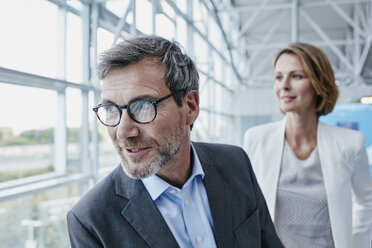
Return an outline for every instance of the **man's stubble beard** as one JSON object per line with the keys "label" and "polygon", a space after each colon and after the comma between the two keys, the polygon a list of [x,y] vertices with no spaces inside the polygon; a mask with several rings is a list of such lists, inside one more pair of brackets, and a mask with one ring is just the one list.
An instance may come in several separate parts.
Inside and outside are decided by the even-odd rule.
{"label": "man's stubble beard", "polygon": [[[180,149],[184,141],[186,134],[185,130],[183,128],[181,115],[177,126],[166,140],[164,146],[162,147],[153,139],[145,139],[137,137],[131,137],[125,140],[119,140],[114,142],[114,145],[118,152],[122,160],[121,165],[125,173],[130,177],[134,179],[141,179],[155,174],[159,172],[162,167],[175,156]],[[157,146],[156,153],[149,163],[145,164],[140,163],[143,158],[135,158],[130,159],[124,155],[123,147],[137,147],[140,146],[144,147],[151,146],[153,150]]]}

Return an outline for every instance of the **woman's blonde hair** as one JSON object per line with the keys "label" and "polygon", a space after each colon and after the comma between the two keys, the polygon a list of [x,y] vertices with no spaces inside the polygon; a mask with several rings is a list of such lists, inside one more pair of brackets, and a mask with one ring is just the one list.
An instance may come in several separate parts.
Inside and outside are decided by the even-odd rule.
{"label": "woman's blonde hair", "polygon": [[300,60],[306,75],[310,80],[317,96],[316,101],[316,113],[318,117],[322,115],[326,115],[332,111],[336,103],[338,96],[339,92],[337,86],[335,82],[334,72],[330,63],[326,55],[318,48],[312,45],[304,43],[296,42],[298,43],[293,43],[279,52],[274,59],[274,68],[281,54],[292,54],[297,55]]}

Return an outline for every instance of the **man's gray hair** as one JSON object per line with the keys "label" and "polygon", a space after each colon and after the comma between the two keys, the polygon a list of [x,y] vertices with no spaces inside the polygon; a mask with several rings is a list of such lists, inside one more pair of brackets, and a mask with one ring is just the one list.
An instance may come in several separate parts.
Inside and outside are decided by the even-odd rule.
{"label": "man's gray hair", "polygon": [[152,59],[166,67],[166,83],[173,95],[178,105],[181,106],[183,99],[187,92],[194,90],[198,91],[199,85],[199,75],[195,65],[191,58],[181,51],[181,47],[178,42],[168,40],[158,36],[152,35],[139,35],[120,42],[104,52],[100,54],[98,66],[98,78],[101,80],[113,69],[127,66],[136,63],[143,59]]}

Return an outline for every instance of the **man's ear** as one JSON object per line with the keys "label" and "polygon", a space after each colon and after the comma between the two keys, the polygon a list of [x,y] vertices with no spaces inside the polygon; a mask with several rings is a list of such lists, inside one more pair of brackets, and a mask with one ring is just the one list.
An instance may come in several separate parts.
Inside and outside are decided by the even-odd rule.
{"label": "man's ear", "polygon": [[187,109],[186,120],[186,124],[189,125],[193,124],[197,118],[199,114],[199,95],[197,91],[195,90],[191,90],[193,91],[188,92],[185,97],[184,100],[184,104],[186,104]]}

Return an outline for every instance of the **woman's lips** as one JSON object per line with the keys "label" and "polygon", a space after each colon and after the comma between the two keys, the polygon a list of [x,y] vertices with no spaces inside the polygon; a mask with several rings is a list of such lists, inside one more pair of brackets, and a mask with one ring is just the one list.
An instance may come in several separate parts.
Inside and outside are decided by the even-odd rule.
{"label": "woman's lips", "polygon": [[281,100],[286,103],[291,101],[295,99],[297,97],[293,96],[283,96],[282,95]]}

